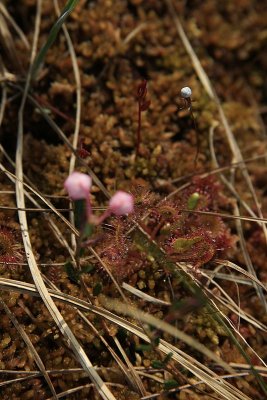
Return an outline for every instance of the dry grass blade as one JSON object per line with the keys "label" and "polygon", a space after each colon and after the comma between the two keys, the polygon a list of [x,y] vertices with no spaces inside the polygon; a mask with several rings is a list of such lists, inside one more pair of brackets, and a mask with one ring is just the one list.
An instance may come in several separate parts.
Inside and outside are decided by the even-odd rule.
{"label": "dry grass blade", "polygon": [[228,260],[219,260],[219,258],[216,262],[219,264],[222,264],[237,271],[245,276],[246,276],[252,281],[253,281],[264,290],[267,291],[267,287],[260,281],[252,275],[234,263]]}
{"label": "dry grass blade", "polygon": [[114,340],[114,341],[126,364],[129,369],[129,374],[135,386],[135,390],[138,391],[136,392],[143,396],[147,394],[147,391],[146,391],[141,379],[137,372],[135,370],[126,353],[120,343],[117,337],[115,335]]}
{"label": "dry grass blade", "polygon": [[20,28],[19,26],[10,14],[7,9],[3,3],[0,3],[0,11],[13,28],[24,44],[25,47],[28,51],[30,48],[30,46],[27,38],[24,33]]}
{"label": "dry grass blade", "polygon": [[174,346],[162,340],[158,347],[163,353],[167,355],[169,351],[173,353],[172,359],[176,360],[180,364],[185,368],[192,372],[199,380],[205,383],[214,391],[221,395],[223,399],[227,400],[232,399],[248,400],[251,399],[236,388],[224,380],[223,377],[218,375],[212,371],[204,365],[200,363],[194,358],[183,352]]}
{"label": "dry grass blade", "polygon": [[[215,91],[209,78],[201,64],[200,61],[186,35],[179,18],[177,14],[172,0],[165,0],[176,27],[177,31],[186,50],[192,62],[194,68],[200,80],[209,96],[215,103],[217,107],[221,121],[223,125],[226,136],[235,161],[241,163],[240,168],[249,189],[252,195],[260,218],[264,218],[263,217],[259,201],[258,200],[250,177],[243,159],[243,157],[226,117],[222,107],[219,99]],[[263,229],[266,241],[267,243],[267,229],[264,223],[261,228]]]}
{"label": "dry grass blade", "polygon": [[53,399],[57,400],[58,398],[56,392],[49,376],[41,359],[39,355],[35,349],[31,341],[26,333],[19,323],[14,315],[10,310],[6,304],[0,296],[0,303],[2,307],[17,330],[20,335],[27,346],[30,352],[43,375],[53,395]]}
{"label": "dry grass blade", "polygon": [[[6,104],[7,100],[7,89],[5,85],[3,84],[1,84],[2,91],[1,96],[0,113],[0,127],[1,127],[5,111]],[[0,71],[4,73],[4,67],[2,63],[1,56],[0,58]]]}
{"label": "dry grass blade", "polygon": [[105,306],[107,308],[131,317],[136,318],[146,324],[148,324],[154,327],[170,334],[203,354],[207,357],[215,361],[221,365],[226,370],[231,373],[233,372],[231,368],[228,365],[205,346],[190,336],[186,334],[180,330],[165,322],[147,313],[141,311],[131,306],[123,304],[119,301],[112,299],[108,298],[102,298],[101,300]]}
{"label": "dry grass blade", "polygon": [[[124,374],[126,378],[130,385],[134,387],[135,385],[135,390],[138,392],[140,388],[140,393],[144,395],[145,391],[142,382],[136,373],[128,358],[127,357],[128,363],[127,362],[128,368],[125,366],[119,357],[109,344],[107,342],[105,339],[88,319],[79,309],[78,313],[83,320],[86,325],[93,331],[96,336],[100,338],[100,339],[112,356]],[[55,290],[59,291],[57,287],[53,284],[49,282],[50,287]],[[127,358],[126,354],[125,355]]]}
{"label": "dry grass blade", "polygon": [[[43,213],[42,215],[47,221],[52,231],[58,240],[61,245],[67,249],[73,261],[75,262],[74,255],[74,254],[67,241],[64,237],[55,223],[47,214],[48,213]],[[0,170],[1,170],[6,173],[7,177],[14,183],[16,182],[16,176],[6,170],[6,169],[0,162]],[[41,207],[37,201],[24,189],[24,194],[39,210]],[[25,208],[21,208],[22,209],[20,210],[25,210]],[[16,208],[19,210],[20,208]]]}
{"label": "dry grass blade", "polygon": [[[132,365],[129,360],[127,356],[123,351],[123,350],[120,345],[120,344],[116,338],[114,338],[116,344],[124,358],[130,371],[131,376],[137,390],[141,395],[145,395],[145,389],[139,377],[135,372]],[[91,253],[97,258],[97,259],[101,264],[113,282],[116,288],[125,302],[128,303],[128,302],[125,296],[118,283],[111,272],[106,264],[99,256],[95,250],[91,247],[90,248]]]}
{"label": "dry grass blade", "polygon": [[[233,387],[222,379],[207,367],[172,345],[161,339],[158,349],[166,355],[168,355],[171,351],[173,354],[171,358],[193,373],[198,379],[202,380],[214,390],[222,394],[223,398],[227,400],[249,400],[247,396],[242,394],[239,390]],[[126,320],[102,308],[94,306],[84,301],[54,290],[49,290],[51,297],[55,300],[60,300],[81,310],[82,311],[91,311],[100,316],[110,321],[136,335],[141,339],[150,344],[150,338],[145,334],[141,328]],[[36,296],[40,297],[40,295],[34,285],[23,282],[16,281],[8,279],[0,278],[0,288],[3,290],[11,290]],[[230,393],[235,393],[234,396]]]}
{"label": "dry grass blade", "polygon": [[[85,352],[77,340],[53,301],[45,285],[35,259],[29,235],[28,228],[27,217],[25,211],[18,211],[19,220],[21,225],[23,242],[29,265],[34,282],[39,293],[46,306],[59,329],[64,336],[75,355],[77,359],[86,371],[97,388],[100,394],[103,399],[111,399],[115,400],[115,398],[105,384],[93,367]],[[18,134],[16,156],[16,190],[17,206],[20,208],[25,208],[25,201],[23,183],[23,166],[22,162],[23,156],[23,122],[24,108],[29,88],[31,76],[31,67],[30,67],[19,112]],[[31,60],[31,66],[34,59],[37,42],[41,11],[41,0],[38,0],[37,5],[35,32]]]}
{"label": "dry grass blade", "polygon": [[122,283],[122,288],[123,288],[129,292],[142,299],[146,301],[151,303],[164,305],[166,306],[170,306],[171,304],[171,303],[161,300],[149,295],[134,287],[130,285],[125,282]]}
{"label": "dry grass blade", "polygon": [[[253,347],[249,345],[249,344],[229,318],[217,307],[217,305],[213,302],[214,307],[217,311],[218,315],[221,315],[222,318],[227,321],[228,324],[234,332],[238,338],[242,339],[241,340],[251,351],[263,365],[267,365],[264,361],[254,349]],[[253,364],[251,362],[251,370],[257,378],[259,377],[256,370],[255,369]],[[243,350],[241,353],[245,359],[248,359],[247,355]],[[225,305],[228,307],[228,303],[222,303]],[[262,386],[262,381],[260,379],[259,382]],[[216,301],[220,301],[219,296]],[[263,385],[263,390],[267,389]],[[210,290],[210,294],[212,295],[212,293]],[[251,360],[249,358],[248,362]],[[237,311],[240,312],[240,311],[241,310]]]}
{"label": "dry grass blade", "polygon": [[64,133],[59,127],[50,117],[43,109],[39,104],[32,96],[28,95],[28,97],[32,104],[34,104],[40,111],[42,115],[47,122],[51,127],[58,135],[60,138],[66,145],[75,155],[76,157],[82,165],[86,168],[94,183],[97,185],[107,198],[111,197],[109,193],[103,184],[96,175],[91,168],[89,168],[86,162],[81,158]]}
{"label": "dry grass blade", "polygon": [[91,246],[89,249],[91,252],[100,263],[111,279],[122,298],[126,303],[127,301],[127,300],[123,292],[120,287],[120,286],[111,272],[108,266],[101,258],[97,253]]}
{"label": "dry grass blade", "polygon": [[261,330],[267,332],[267,326],[262,323],[258,321],[255,318],[244,311],[233,301],[232,297],[227,294],[218,283],[213,280],[212,278],[208,278],[208,275],[206,273],[202,272],[202,276],[203,276],[209,279],[210,282],[219,289],[220,292],[220,296],[214,296],[212,290],[205,288],[206,292],[208,293],[209,297],[214,297],[220,303],[224,306],[229,309],[240,317],[248,322],[256,328]]}
{"label": "dry grass blade", "polygon": [[[72,41],[65,23],[63,23],[62,28],[67,42],[68,48],[71,58],[75,80],[76,86],[76,108],[75,127],[73,135],[72,147],[77,150],[79,135],[80,126],[81,118],[81,81],[79,69],[77,59],[73,45]],[[69,174],[71,174],[75,167],[76,157],[76,153],[72,152],[70,161],[69,170]],[[72,232],[71,237],[72,247],[75,252],[76,246],[77,248],[76,237]],[[58,2],[57,0],[54,0],[54,6],[58,17],[60,16],[60,12]],[[70,221],[74,227],[74,212],[70,211],[69,215],[70,217]]]}
{"label": "dry grass blade", "polygon": [[[244,236],[242,225],[240,220],[236,220],[236,227],[238,234],[241,248],[247,268],[250,274],[254,276],[257,280],[257,276],[248,251],[247,248]],[[267,311],[267,303],[262,289],[260,285],[259,287],[253,279],[253,284],[256,291],[261,301],[264,306],[266,311]],[[240,215],[238,206],[236,204],[235,206],[235,215],[238,216]]]}
{"label": "dry grass blade", "polygon": [[83,320],[86,325],[93,331],[95,335],[97,335],[105,346],[112,356],[123,373],[130,386],[133,386],[132,377],[128,369],[124,364],[117,354],[107,342],[105,339],[83,313],[79,310],[78,311],[78,312],[80,316]]}
{"label": "dry grass blade", "polygon": [[[87,388],[93,388],[93,385],[91,384],[85,384],[65,391],[58,394],[58,398],[63,398],[75,393],[76,393]],[[124,386],[120,384],[107,382],[104,384],[108,386],[115,387],[124,388]],[[52,400],[50,397],[49,399],[45,399],[48,400]]]}
{"label": "dry grass blade", "polygon": [[[202,178],[208,177],[208,176],[220,173],[220,172],[229,171],[230,169],[239,167],[243,162],[247,164],[258,160],[265,159],[266,159],[267,155],[267,153],[264,153],[259,155],[252,157],[244,159],[242,162],[236,162],[230,163],[224,167],[220,167],[207,170],[200,173],[199,172],[195,172],[190,174],[184,175],[180,177],[173,179],[169,182],[174,183],[176,183],[187,180],[195,176],[199,176]],[[215,124],[211,126],[210,130],[214,130],[217,126],[218,125],[216,122]]]}
{"label": "dry grass blade", "polygon": [[7,58],[15,70],[21,71],[21,64],[17,54],[13,39],[5,19],[0,9],[0,42]]}
{"label": "dry grass blade", "polygon": [[[37,372],[32,374],[31,374],[27,376],[13,379],[6,381],[0,383],[0,387],[2,387],[11,384],[20,382],[37,377],[42,375],[41,373]],[[16,372],[18,371],[14,371],[12,372]],[[47,372],[46,369],[45,372]],[[6,372],[4,371],[3,371],[4,373]],[[59,398],[57,397],[56,397],[57,399]],[[48,377],[50,380],[49,376]],[[26,373],[25,371],[24,373]]]}
{"label": "dry grass blade", "polygon": [[[23,173],[23,179],[22,184],[41,200],[50,208],[53,213],[57,215],[69,228],[74,234],[78,236],[79,234],[78,230],[60,213],[56,207],[54,207],[52,203],[38,191],[38,190]],[[1,169],[8,177],[11,180],[15,183],[18,178],[18,177],[5,168],[1,163]],[[1,144],[0,145],[0,151],[1,151],[12,166],[16,167],[15,163],[13,161],[9,156]],[[36,204],[35,200],[31,200],[33,204]],[[43,207],[38,206],[38,210],[39,209]],[[24,191],[26,193],[25,188]],[[24,182],[27,181],[28,183]],[[28,194],[27,197],[29,197]]]}
{"label": "dry grass blade", "polygon": [[[184,385],[179,387],[175,389],[171,389],[171,390],[165,392],[164,394],[169,395],[184,391],[185,389],[194,388],[203,383],[205,383],[203,381],[199,381],[199,382]],[[224,379],[228,379],[246,376],[249,374],[246,372],[242,372],[244,373],[237,373],[229,375],[226,375],[220,376]],[[158,397],[160,398],[162,395],[162,393],[156,393],[154,394],[142,397],[142,399],[140,400],[150,400],[154,399]]]}
{"label": "dry grass blade", "polygon": [[[257,276],[247,249],[247,247],[244,238],[243,230],[241,222],[239,207],[238,207],[236,202],[234,206],[234,211],[236,223],[237,230],[242,251],[248,271],[257,279]],[[218,164],[214,148],[213,141],[214,126],[210,130],[210,140],[209,140],[212,159],[217,168]],[[261,287],[260,287],[253,283],[255,289],[257,294],[265,308],[267,311],[267,303]],[[220,174],[222,180],[231,191],[235,193],[235,189],[232,184],[229,180],[225,178],[223,174]],[[241,204],[245,203],[244,205],[246,209],[250,212],[250,208],[246,207],[246,203],[242,201]],[[239,197],[238,195],[239,200],[241,200]]]}

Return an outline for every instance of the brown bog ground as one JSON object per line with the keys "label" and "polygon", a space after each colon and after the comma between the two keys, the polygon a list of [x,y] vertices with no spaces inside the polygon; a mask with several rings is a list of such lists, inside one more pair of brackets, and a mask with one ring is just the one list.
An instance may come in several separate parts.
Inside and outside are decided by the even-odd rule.
{"label": "brown bog ground", "polygon": [[[267,398],[266,293],[267,190],[266,143],[267,82],[267,6],[265,1],[247,0],[204,1],[156,0],[107,0],[85,1],[30,0],[18,1],[5,0],[0,3],[0,183],[0,398],[4,400],[93,399],[190,399],[263,400]],[[107,209],[109,198],[119,189],[133,194],[135,201],[135,211],[127,217],[110,217],[97,226],[90,237],[83,238],[75,222],[73,206],[63,187],[64,181],[73,170],[89,174],[94,179],[90,199],[96,217]],[[190,87],[193,95],[185,100],[180,94],[182,87]]]}

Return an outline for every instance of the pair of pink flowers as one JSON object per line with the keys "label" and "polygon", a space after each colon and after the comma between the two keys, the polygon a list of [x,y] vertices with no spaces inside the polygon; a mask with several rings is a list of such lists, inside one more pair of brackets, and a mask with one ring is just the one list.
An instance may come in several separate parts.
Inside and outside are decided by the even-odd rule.
{"label": "pair of pink flowers", "polygon": [[[80,200],[85,199],[87,206],[87,217],[89,218],[92,213],[90,200],[89,196],[92,185],[92,181],[91,177],[85,174],[78,172],[72,172],[65,181],[64,186],[69,196],[73,200]],[[134,201],[133,196],[123,191],[117,191],[111,198],[109,202],[109,206],[105,213],[100,217],[99,222],[101,222],[111,214],[118,216],[128,214],[133,212],[134,206]]]}

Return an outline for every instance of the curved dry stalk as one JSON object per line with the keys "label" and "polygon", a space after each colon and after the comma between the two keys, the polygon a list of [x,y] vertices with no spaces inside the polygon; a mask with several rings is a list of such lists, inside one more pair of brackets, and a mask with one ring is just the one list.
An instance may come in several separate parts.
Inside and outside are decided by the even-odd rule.
{"label": "curved dry stalk", "polygon": [[217,259],[219,260],[215,261],[216,263],[223,264],[229,268],[231,268],[246,276],[251,280],[253,281],[258,285],[264,290],[267,291],[267,286],[265,285],[258,279],[253,275],[252,275],[234,263],[228,260],[223,260]]}
{"label": "curved dry stalk", "polygon": [[204,272],[202,270],[201,275],[204,277],[208,278],[210,282],[219,289],[220,293],[220,296],[218,296],[214,295],[211,289],[205,288],[206,292],[209,293],[209,297],[213,297],[214,298],[224,306],[236,314],[238,314],[240,317],[248,322],[256,328],[261,330],[265,332],[267,332],[267,326],[260,322],[255,318],[246,312],[241,309],[234,301],[231,296],[229,296],[223,288],[209,276]]}
{"label": "curved dry stalk", "polygon": [[111,272],[107,265],[100,257],[96,251],[91,247],[89,247],[89,249],[94,256],[100,263],[111,279],[122,298],[126,303],[127,301],[127,300],[120,286]]}
{"label": "curved dry stalk", "polygon": [[[39,368],[47,383],[53,395],[53,399],[58,400],[58,398],[55,390],[51,380],[40,357],[32,343],[29,337],[19,323],[15,316],[10,310],[9,308],[1,297],[0,298],[0,304],[17,330],[23,340],[27,346],[35,362]],[[27,379],[25,378],[20,378],[20,380]]]}
{"label": "curved dry stalk", "polygon": [[[44,118],[50,126],[57,134],[60,138],[66,145],[76,157],[79,161],[87,170],[93,181],[99,188],[107,198],[108,198],[112,197],[103,184],[96,175],[93,171],[87,164],[79,155],[70,142],[64,133],[59,127],[50,117],[43,109],[40,105],[32,96],[28,94],[28,98],[32,104],[40,110],[40,112]],[[16,87],[20,89],[22,89],[17,86]]]}
{"label": "curved dry stalk", "polygon": [[5,111],[7,100],[7,89],[5,85],[1,84],[2,91],[1,95],[0,112],[0,127],[1,127]]}
{"label": "curved dry stalk", "polygon": [[[219,98],[209,78],[201,64],[201,63],[188,38],[187,37],[176,11],[172,0],[165,0],[171,16],[172,16],[175,26],[182,42],[192,62],[192,64],[203,86],[210,98],[214,102],[217,107],[219,114],[229,146],[233,155],[234,161],[240,162],[240,169],[243,176],[252,195],[254,202],[256,206],[259,217],[263,218],[261,207],[259,202],[254,188],[240,149],[232,131],[226,117]],[[267,242],[267,229],[265,224],[262,224],[262,228],[264,233],[266,242]]]}
{"label": "curved dry stalk", "polygon": [[[143,397],[139,400],[151,400],[161,396],[165,394],[167,395],[174,394],[178,392],[180,392],[186,389],[195,388],[199,385],[205,383],[202,381],[200,381],[195,383],[183,385],[177,388],[169,390],[164,393],[156,393],[146,396]],[[241,373],[229,374],[220,376],[224,379],[229,379],[247,376],[248,375],[251,373],[247,372],[243,372]]]}
{"label": "curved dry stalk", "polygon": [[[39,356],[31,342],[26,334],[20,326],[16,319],[4,302],[0,299],[2,305],[11,320],[34,356],[34,358],[41,371],[42,371],[47,382],[52,392],[54,399],[58,400],[55,390],[42,362]],[[23,135],[23,116],[26,97],[25,95],[22,98],[18,119],[19,119],[18,132],[17,150],[16,159],[16,176],[23,178],[22,171],[22,157]],[[34,33],[31,57],[31,64],[34,58],[37,46],[40,24],[42,5],[42,0],[38,0],[37,3],[35,21],[35,29]],[[20,205],[25,208],[25,203],[24,196],[20,196],[21,192],[16,179],[16,186],[17,200],[18,208]],[[18,211],[19,219],[22,227],[27,228],[27,222],[24,211]],[[24,240],[24,245],[26,253],[27,253],[28,238],[25,230],[23,237],[27,240]],[[25,94],[29,88],[29,76],[25,86]]]}
{"label": "curved dry stalk", "polygon": [[[243,161],[241,162],[237,162],[229,163],[227,166],[215,168],[207,170],[205,170],[201,172],[197,172],[181,176],[181,177],[170,180],[170,183],[175,184],[173,183],[177,183],[181,181],[187,180],[193,177],[198,176],[201,178],[203,178],[222,172],[230,170],[230,169],[239,167],[243,162],[247,164],[262,159],[266,159],[267,155],[267,153],[263,153],[256,156],[247,158]],[[214,128],[218,125],[216,124],[212,125],[210,129],[214,130]],[[190,183],[187,184],[190,185]]]}
{"label": "curved dry stalk", "polygon": [[120,343],[117,337],[115,337],[117,336],[113,337],[114,341],[124,360],[129,370],[129,374],[134,383],[135,389],[139,394],[143,396],[147,394],[147,391],[146,391],[141,379],[137,372],[135,370],[126,353]]}
{"label": "curved dry stalk", "polygon": [[[140,389],[141,394],[145,394],[145,390],[140,379],[134,369],[132,365],[128,365],[129,369],[127,368],[119,357],[109,344],[107,342],[105,339],[88,319],[81,310],[78,310],[78,313],[81,318],[84,322],[94,333],[102,342],[110,353],[111,355],[117,363],[124,375],[130,385],[131,386],[135,386],[135,390],[139,391],[139,387],[141,390]],[[50,281],[46,278],[45,279],[45,280],[53,290],[60,292],[58,288]]]}
{"label": "curved dry stalk", "polygon": [[[72,41],[65,23],[63,23],[62,27],[66,40],[72,63],[76,86],[76,110],[75,123],[75,127],[73,135],[72,145],[76,152],[78,144],[79,134],[81,119],[81,82],[79,69],[76,55]],[[76,158],[76,154],[72,151],[71,155],[69,167],[69,174],[71,174],[75,167]],[[77,247],[76,236],[71,232],[71,240],[73,251],[75,251]],[[56,11],[58,17],[60,16],[60,12],[58,2],[58,0],[54,0],[54,7]],[[70,217],[70,221],[73,226],[75,225],[74,216],[74,212],[70,211],[69,215]],[[70,206],[71,208],[71,201]]]}
{"label": "curved dry stalk", "polygon": [[4,4],[1,1],[0,6],[0,11],[13,28],[17,34],[20,38],[26,49],[29,50],[30,48],[30,46],[27,38],[24,33],[14,19],[10,14]]}
{"label": "curved dry stalk", "polygon": [[122,43],[125,44],[131,43],[129,42],[132,41],[136,35],[144,29],[146,28],[147,24],[148,23],[141,23],[135,27],[124,39]]}
{"label": "curved dry stalk", "polygon": [[[217,310],[218,314],[220,314],[224,320],[226,320],[229,325],[233,330],[236,334],[242,341],[252,352],[262,363],[265,366],[267,366],[267,365],[264,361],[253,348],[253,347],[249,345],[245,338],[241,335],[239,331],[234,325],[230,319],[220,310],[213,300],[211,300],[215,309]],[[219,297],[214,296],[214,295],[211,290],[207,290],[208,293],[210,293],[210,297],[216,297],[216,300],[220,302],[227,307],[231,309],[231,308],[227,302],[223,302]],[[246,317],[244,317],[244,312],[242,316],[243,316],[244,320]],[[250,319],[249,322],[252,323],[252,319]],[[253,368],[253,369],[255,373],[254,365]],[[237,311],[231,310],[235,312]],[[265,331],[265,326],[264,329]]]}
{"label": "curved dry stalk", "polygon": [[[52,203],[43,195],[29,179],[28,177],[23,174],[23,180],[22,184],[27,188],[37,197],[43,201],[54,213],[55,214],[67,225],[70,230],[78,236],[79,234],[78,230],[62,215],[56,207],[54,207]],[[0,164],[0,168],[7,176],[14,184],[18,178],[18,177],[11,172],[5,168],[3,164]],[[4,154],[5,157],[11,165],[16,169],[16,165],[13,161],[9,156],[1,144],[0,145],[0,152]],[[29,199],[28,193],[27,195],[25,189],[24,189],[26,195]],[[36,200],[31,200],[34,205],[35,201]],[[38,209],[41,209],[43,207],[38,206]]]}
{"label": "curved dry stalk", "polygon": [[[104,400],[115,400],[115,398],[105,384],[93,367],[93,366],[86,354],[62,316],[51,297],[45,285],[35,259],[29,235],[28,228],[27,217],[25,211],[18,211],[19,219],[22,231],[22,237],[31,273],[37,289],[41,297],[57,326],[67,341],[76,357],[95,385],[98,389],[99,393]],[[28,74],[18,115],[18,132],[16,156],[16,195],[18,208],[25,208],[25,200],[23,184],[23,166],[22,162],[23,156],[23,124],[24,108],[26,101],[30,84],[31,76],[32,76],[31,71],[37,45],[38,31],[40,23],[41,5],[42,1],[38,0],[36,16],[35,31],[32,49],[30,69]]]}
{"label": "curved dry stalk", "polygon": [[169,302],[167,302],[156,298],[143,292],[140,290],[130,285],[125,282],[122,283],[122,288],[126,290],[132,294],[144,300],[145,301],[155,304],[157,304],[165,306],[169,306],[172,304]]}
{"label": "curved dry stalk", "polygon": [[[42,215],[47,221],[52,231],[58,240],[61,245],[67,249],[73,262],[75,262],[74,253],[70,247],[67,241],[55,223],[50,217],[47,213],[43,213]],[[0,163],[0,170],[1,170],[6,173],[7,177],[14,183],[16,182],[16,176],[11,173],[11,172],[7,171],[5,167]],[[41,207],[37,201],[24,189],[24,193],[27,198],[34,204],[37,209],[40,209]],[[37,194],[37,196],[41,198],[45,203],[46,201],[41,195]],[[24,210],[27,208],[19,208],[18,209]],[[67,225],[71,224],[67,220]],[[29,185],[28,188],[32,189]],[[26,185],[25,182],[24,185]],[[0,147],[1,149],[1,144]]]}
{"label": "curved dry stalk", "polygon": [[[234,211],[236,223],[236,226],[239,238],[242,251],[248,271],[256,278],[257,278],[256,272],[254,268],[250,257],[247,248],[244,238],[243,230],[240,217],[240,212],[236,202],[235,201],[234,207]],[[213,142],[213,137],[215,126],[210,129],[209,141],[211,154],[214,165],[218,168],[218,164]],[[256,292],[258,296],[267,311],[267,302],[263,293],[262,289],[254,283],[253,284]],[[222,174],[219,174],[222,180],[230,190],[232,189],[236,192],[231,182]],[[247,206],[245,202],[241,202],[246,206]],[[244,207],[248,210],[251,208]],[[264,227],[266,225],[263,223]]]}
{"label": "curved dry stalk", "polygon": [[[93,388],[93,384],[86,384],[84,385],[83,385],[70,389],[67,390],[58,394],[58,398],[60,399],[70,395],[78,392],[85,389],[86,388]],[[124,386],[118,383],[105,382],[105,385],[108,386],[113,387],[124,388]],[[45,400],[51,400],[53,399],[49,398]]]}
{"label": "curved dry stalk", "polygon": [[0,42],[6,54],[6,56],[15,70],[23,71],[22,70],[22,68],[20,60],[17,54],[15,46],[14,41],[11,34],[5,19],[2,13],[0,13]]}

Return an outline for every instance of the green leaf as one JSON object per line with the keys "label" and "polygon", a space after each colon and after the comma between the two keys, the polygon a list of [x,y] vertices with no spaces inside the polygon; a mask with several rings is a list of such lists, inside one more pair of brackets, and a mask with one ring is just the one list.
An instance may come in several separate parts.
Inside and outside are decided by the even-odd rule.
{"label": "green leaf", "polygon": [[169,390],[177,387],[179,384],[176,380],[172,379],[165,381],[164,384],[164,390]]}
{"label": "green leaf", "polygon": [[190,196],[188,200],[187,207],[189,210],[194,210],[197,206],[199,199],[200,196],[198,192],[193,193],[191,196]]}
{"label": "green leaf", "polygon": [[152,346],[149,344],[141,344],[137,346],[136,347],[136,351],[148,352],[152,351]]}
{"label": "green leaf", "polygon": [[158,360],[152,360],[151,364],[153,368],[157,369],[161,369],[164,368],[164,365],[162,361]]}
{"label": "green leaf", "polygon": [[172,352],[171,352],[167,354],[163,361],[164,365],[166,365],[170,360],[173,354]]}
{"label": "green leaf", "polygon": [[76,228],[81,231],[84,228],[86,220],[87,220],[86,211],[86,201],[83,199],[79,200],[76,200],[74,203],[74,208],[75,226]]}
{"label": "green leaf", "polygon": [[87,222],[86,223],[86,224],[84,228],[83,227],[82,239],[86,239],[90,238],[93,234],[94,233],[95,225],[91,224]]}
{"label": "green leaf", "polygon": [[82,268],[81,272],[82,274],[86,273],[89,273],[94,270],[95,266],[91,264],[89,264],[83,267]]}
{"label": "green leaf", "polygon": [[66,5],[61,14],[51,29],[48,37],[46,41],[37,55],[33,63],[33,65],[31,71],[31,80],[33,80],[36,76],[36,75],[42,64],[48,51],[55,41],[57,37],[59,31],[69,15],[71,13],[78,2],[78,0],[68,0]]}
{"label": "green leaf", "polygon": [[170,360],[173,354],[172,352],[171,352],[167,354],[163,361],[157,360],[153,360],[151,364],[153,368],[161,369],[165,367],[166,365]]}
{"label": "green leaf", "polygon": [[79,274],[74,268],[71,262],[66,262],[64,266],[65,268],[65,270],[70,280],[74,282],[74,283],[78,283],[79,281]]}

